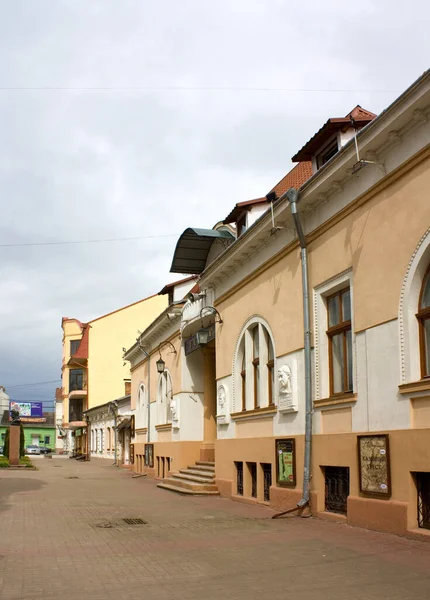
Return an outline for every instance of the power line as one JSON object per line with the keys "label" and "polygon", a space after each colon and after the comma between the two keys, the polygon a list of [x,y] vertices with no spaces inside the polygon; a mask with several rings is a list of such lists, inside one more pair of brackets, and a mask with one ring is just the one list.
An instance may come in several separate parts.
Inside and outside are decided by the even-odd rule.
{"label": "power line", "polygon": [[113,238],[95,239],[85,240],[63,241],[41,242],[15,243],[0,244],[0,247],[24,247],[41,246],[64,245],[73,245],[95,243],[117,242],[132,241],[146,239],[151,239],[172,237],[176,237],[181,234],[166,234],[143,236],[119,238]]}
{"label": "power line", "polygon": [[336,88],[294,88],[272,87],[250,87],[228,86],[84,86],[80,87],[62,86],[0,86],[0,91],[91,91],[100,92],[121,91],[143,91],[147,92],[162,91],[197,91],[234,92],[273,92],[318,93],[398,93],[402,90],[388,89],[358,89]]}
{"label": "power line", "polygon": [[24,387],[41,385],[46,384],[50,384],[57,383],[61,382],[61,378],[60,380],[54,380],[48,381],[36,382],[21,384],[9,386],[5,386],[7,390],[12,389]]}

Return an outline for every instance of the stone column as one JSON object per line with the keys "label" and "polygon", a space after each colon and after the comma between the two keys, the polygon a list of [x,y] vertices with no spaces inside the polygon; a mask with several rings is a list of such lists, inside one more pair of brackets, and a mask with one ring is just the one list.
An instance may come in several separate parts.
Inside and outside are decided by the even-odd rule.
{"label": "stone column", "polygon": [[9,463],[11,466],[15,466],[19,465],[20,461],[20,424],[11,425],[9,429]]}

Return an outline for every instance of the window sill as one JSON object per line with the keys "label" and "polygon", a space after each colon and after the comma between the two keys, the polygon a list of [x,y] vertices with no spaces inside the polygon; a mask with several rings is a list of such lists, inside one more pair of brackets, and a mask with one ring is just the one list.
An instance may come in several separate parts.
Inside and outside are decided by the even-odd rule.
{"label": "window sill", "polygon": [[142,434],[146,434],[148,430],[147,427],[143,427],[145,428],[139,428],[135,430],[136,435],[137,433]]}
{"label": "window sill", "polygon": [[346,394],[341,394],[327,398],[319,399],[314,401],[314,407],[316,408],[328,406],[332,406],[349,404],[357,402],[357,394],[353,393],[344,393]]}
{"label": "window sill", "polygon": [[231,414],[231,418],[235,420],[241,420],[261,418],[269,418],[274,416],[277,412],[277,406],[271,406],[269,407],[259,408],[246,411],[243,411]]}
{"label": "window sill", "polygon": [[170,431],[172,428],[172,423],[167,423],[165,424],[156,425],[155,427],[156,431]]}
{"label": "window sill", "polygon": [[430,378],[426,378],[418,381],[399,385],[399,391],[401,394],[405,394],[424,391],[430,391]]}

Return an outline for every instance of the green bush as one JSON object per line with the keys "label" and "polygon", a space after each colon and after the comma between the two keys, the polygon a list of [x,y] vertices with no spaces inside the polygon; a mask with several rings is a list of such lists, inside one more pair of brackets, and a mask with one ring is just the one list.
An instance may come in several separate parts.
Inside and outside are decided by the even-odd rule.
{"label": "green bush", "polygon": [[0,456],[0,468],[8,468],[9,466],[9,462],[8,458],[2,456],[1,458]]}
{"label": "green bush", "polygon": [[5,458],[9,459],[9,427],[6,431],[4,443],[4,451],[3,453]]}

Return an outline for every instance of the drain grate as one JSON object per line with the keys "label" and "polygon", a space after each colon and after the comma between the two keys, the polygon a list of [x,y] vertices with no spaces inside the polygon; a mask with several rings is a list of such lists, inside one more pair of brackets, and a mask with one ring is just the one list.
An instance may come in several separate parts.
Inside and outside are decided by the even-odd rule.
{"label": "drain grate", "polygon": [[69,476],[68,479],[77,479],[80,477],[74,476]]}
{"label": "drain grate", "polygon": [[129,525],[144,525],[148,522],[140,518],[123,518],[122,521]]}

